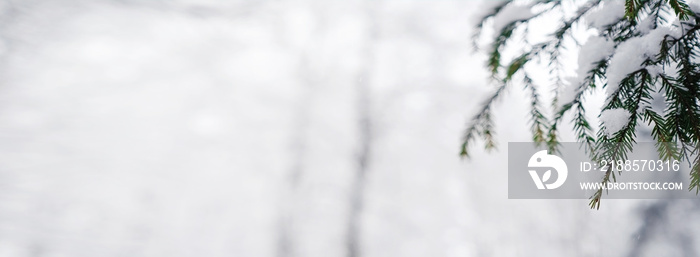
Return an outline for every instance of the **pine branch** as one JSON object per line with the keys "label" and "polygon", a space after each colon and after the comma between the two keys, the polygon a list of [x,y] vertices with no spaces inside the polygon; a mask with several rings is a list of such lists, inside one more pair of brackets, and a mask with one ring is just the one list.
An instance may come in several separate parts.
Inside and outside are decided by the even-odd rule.
{"label": "pine branch", "polygon": [[509,1],[501,1],[503,2],[499,5],[495,6],[492,10],[485,15],[481,17],[477,23],[474,33],[472,35],[472,41],[473,49],[476,50],[478,49],[478,40],[483,30],[484,23],[490,18],[494,17],[496,15],[507,5],[513,2]]}
{"label": "pine branch", "polygon": [[514,31],[517,27],[519,23],[517,20],[504,27],[500,34],[496,38],[491,46],[491,50],[489,54],[488,59],[487,67],[489,67],[492,77],[497,78],[499,69],[501,66],[501,50],[505,45],[508,40],[512,36]]}
{"label": "pine branch", "polygon": [[680,20],[688,20],[691,16],[695,16],[693,12],[687,4],[682,0],[669,0],[668,2]]}
{"label": "pine branch", "polygon": [[[497,81],[503,84],[485,104],[480,113],[475,116],[466,132],[461,153],[466,156],[469,143],[478,135],[485,139],[487,148],[494,147],[491,116],[491,105],[509,83],[514,83],[515,76],[521,76],[525,90],[529,91],[530,103],[530,129],[535,143],[544,143],[553,153],[559,146],[558,127],[565,117],[571,117],[576,138],[583,144],[593,160],[624,160],[636,142],[636,129],[638,121],[649,125],[660,158],[664,160],[693,160],[691,174],[691,188],[700,193],[700,64],[696,63],[700,60],[699,16],[693,12],[685,0],[625,0],[624,16],[598,29],[600,35],[613,42],[616,48],[631,39],[638,40],[652,31],[656,33],[659,26],[679,27],[680,33],[672,32],[660,41],[660,51],[643,62],[638,70],[626,74],[615,90],[608,96],[603,110],[621,108],[630,112],[630,119],[621,130],[608,134],[604,124],[600,124],[601,130],[594,136],[594,128],[587,119],[583,96],[593,88],[606,87],[608,56],[599,61],[593,69],[587,72],[580,85],[576,85],[572,101],[562,103],[557,90],[551,104],[554,114],[550,123],[544,114],[543,105],[536,86],[525,71],[525,66],[535,65],[528,61],[534,58],[550,58],[544,64],[554,78],[554,88],[563,87],[561,55],[565,39],[573,39],[572,30],[594,7],[611,8],[617,5],[601,5],[602,0],[591,0],[578,7],[574,16],[562,20],[560,26],[545,40],[531,44],[527,39],[520,49],[521,53],[505,66],[501,54],[512,46],[507,45],[515,33],[527,37],[529,22],[535,17],[511,22],[504,27],[491,42],[487,66],[494,78],[503,77]],[[559,0],[534,1],[533,6],[546,7],[534,17],[562,9]],[[659,92],[662,96],[656,99],[665,101],[666,109],[658,112],[651,108],[652,92]],[[593,194],[589,206],[599,209],[602,189]],[[603,185],[616,180],[616,175],[610,168],[603,178]],[[477,26],[482,29],[483,21]]]}
{"label": "pine branch", "polygon": [[[556,134],[556,124],[560,123],[566,113],[572,109],[576,109],[573,120],[574,128],[578,141],[583,143],[587,153],[592,154],[594,151],[595,139],[593,136],[593,130],[586,117],[586,111],[582,103],[583,101],[583,95],[590,90],[596,87],[595,82],[597,78],[603,78],[607,64],[607,60],[601,60],[592,70],[588,71],[587,76],[579,86],[575,90],[576,93],[572,101],[563,105],[557,112],[554,119],[549,134]],[[556,142],[556,138],[549,137],[552,139]],[[554,142],[550,142],[548,145],[554,144]]]}
{"label": "pine branch", "polygon": [[643,112],[643,119],[647,122],[648,126],[653,124],[651,136],[656,140],[656,145],[659,156],[662,160],[677,160],[681,158],[680,154],[679,149],[672,134],[668,132],[672,129],[669,127],[668,122],[660,115],[654,111],[650,108],[646,108]]}
{"label": "pine branch", "polygon": [[493,136],[493,123],[491,119],[491,110],[494,103],[507,88],[507,83],[503,83],[491,96],[483,105],[482,109],[472,119],[471,124],[466,131],[464,136],[460,154],[463,157],[469,157],[468,149],[470,144],[474,141],[476,136],[480,135],[485,141],[486,150],[495,148],[495,142]]}
{"label": "pine branch", "polygon": [[549,126],[546,118],[541,109],[540,97],[534,84],[531,78],[525,74],[524,76],[523,83],[525,86],[526,90],[529,90],[531,94],[531,103],[530,120],[531,130],[533,137],[533,141],[538,145],[540,145],[548,140],[545,137],[545,131],[547,131]]}
{"label": "pine branch", "polygon": [[[593,158],[594,161],[599,162],[603,160],[623,160],[627,159],[627,154],[632,151],[633,146],[636,142],[635,138],[635,134],[638,116],[638,110],[642,103],[648,102],[650,98],[650,85],[653,85],[653,81],[650,75],[646,69],[641,69],[629,75],[622,81],[620,88],[611,97],[616,100],[611,101],[604,109],[617,108],[623,108],[631,113],[628,123],[619,131],[612,134],[611,137],[606,134],[605,124],[601,124],[602,129],[599,131],[598,140]],[[589,205],[592,208],[599,208],[603,189],[601,188],[592,196]],[[602,185],[607,185],[610,181],[610,177],[614,181],[616,181],[615,173],[611,171],[611,167],[609,167],[602,181]],[[625,98],[624,93],[629,90],[633,90],[631,95]],[[618,174],[621,175],[621,169]],[[635,79],[639,76],[639,80]],[[635,85],[639,82],[639,86]]]}
{"label": "pine branch", "polygon": [[626,17],[632,22],[635,20],[638,14],[637,12],[641,4],[639,0],[625,0],[625,17]]}
{"label": "pine branch", "polygon": [[695,190],[696,195],[700,192],[700,154],[699,156],[698,154],[693,163],[694,163],[691,169],[690,176],[690,183],[689,190],[691,191]]}

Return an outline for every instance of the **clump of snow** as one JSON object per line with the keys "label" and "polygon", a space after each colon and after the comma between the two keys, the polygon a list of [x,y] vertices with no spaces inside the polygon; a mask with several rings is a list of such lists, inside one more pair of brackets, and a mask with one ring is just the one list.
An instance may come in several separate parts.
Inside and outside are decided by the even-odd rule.
{"label": "clump of snow", "polygon": [[652,65],[646,67],[647,72],[651,75],[649,76],[655,77],[664,72],[661,66],[656,65]]}
{"label": "clump of snow", "polygon": [[629,122],[630,116],[631,118],[631,114],[628,110],[621,108],[616,108],[614,109],[609,109],[602,111],[599,117],[605,128],[604,129],[608,136],[612,135],[616,133],[625,127],[626,127]]}
{"label": "clump of snow", "polygon": [[646,34],[650,32],[654,27],[655,21],[656,21],[656,17],[651,15],[643,19],[637,24],[637,28],[642,34]]}
{"label": "clump of snow", "polygon": [[599,29],[610,25],[624,17],[625,11],[624,1],[616,0],[608,0],[602,2],[597,8],[593,10],[587,15],[585,17],[589,24],[591,26]]}
{"label": "clump of snow", "polygon": [[580,92],[583,81],[588,75],[589,72],[594,69],[597,63],[609,57],[614,52],[615,43],[603,37],[597,36],[591,36],[580,49],[578,55],[578,63],[577,76],[568,77],[567,79],[568,85],[560,92],[559,99],[559,103],[560,107],[573,101],[576,95]]}
{"label": "clump of snow", "polygon": [[578,58],[578,76],[581,80],[586,77],[591,70],[594,69],[597,63],[605,59],[613,53],[615,47],[615,43],[603,37],[597,36],[591,36],[586,42],[579,51]]}
{"label": "clump of snow", "polygon": [[530,18],[536,15],[531,11],[532,4],[517,4],[513,3],[505,6],[494,18],[493,27],[494,25],[494,31],[498,34],[508,25],[516,21],[525,20]]}
{"label": "clump of snow", "polygon": [[611,94],[617,91],[622,80],[629,74],[642,68],[642,62],[649,58],[654,58],[659,53],[661,46],[661,42],[667,34],[674,37],[680,37],[680,31],[673,30],[669,27],[664,26],[652,30],[647,34],[643,36],[632,38],[622,43],[617,47],[606,71],[606,76],[608,81],[607,86],[607,93]]}

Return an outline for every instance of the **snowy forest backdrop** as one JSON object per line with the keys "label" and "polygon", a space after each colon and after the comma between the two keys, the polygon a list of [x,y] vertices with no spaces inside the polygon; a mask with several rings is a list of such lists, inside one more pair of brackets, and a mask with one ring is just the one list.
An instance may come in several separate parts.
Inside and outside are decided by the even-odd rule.
{"label": "snowy forest backdrop", "polygon": [[585,200],[507,200],[506,157],[507,141],[528,141],[526,98],[517,90],[510,91],[496,113],[499,152],[473,151],[471,161],[458,158],[460,139],[466,122],[484,97],[491,91],[483,66],[484,56],[473,53],[470,37],[478,2],[472,1],[201,1],[27,1],[1,1],[0,17],[0,257],[59,256],[479,256],[698,256],[698,204],[694,201],[606,200],[599,211],[589,210]]}

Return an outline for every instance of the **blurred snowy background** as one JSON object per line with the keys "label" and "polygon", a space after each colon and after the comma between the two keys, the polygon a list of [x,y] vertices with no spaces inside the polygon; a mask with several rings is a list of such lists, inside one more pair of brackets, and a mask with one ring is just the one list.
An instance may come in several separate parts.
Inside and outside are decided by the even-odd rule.
{"label": "blurred snowy background", "polygon": [[190,256],[363,256],[697,256],[697,223],[677,220],[697,220],[697,204],[687,201],[663,202],[631,200],[605,200],[600,211],[589,211],[586,200],[507,200],[506,153],[508,141],[527,141],[526,98],[517,89],[510,91],[496,112],[500,150],[489,154],[475,148],[471,161],[458,158],[461,131],[481,101],[491,90],[483,70],[484,56],[472,52],[470,40],[476,1],[213,1],[67,1],[2,1],[0,8],[0,257]]}

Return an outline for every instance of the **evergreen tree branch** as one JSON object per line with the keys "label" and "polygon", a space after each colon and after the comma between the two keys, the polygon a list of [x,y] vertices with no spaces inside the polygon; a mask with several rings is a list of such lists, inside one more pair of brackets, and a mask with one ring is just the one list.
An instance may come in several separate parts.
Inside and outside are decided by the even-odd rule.
{"label": "evergreen tree branch", "polygon": [[[599,132],[599,138],[593,158],[594,161],[599,162],[603,160],[623,160],[627,159],[627,153],[631,152],[633,146],[636,142],[635,138],[638,115],[637,111],[643,102],[650,97],[649,91],[650,89],[649,85],[653,82],[646,69],[640,69],[623,79],[621,87],[612,97],[620,100],[618,101],[611,101],[605,109],[622,107],[631,113],[629,120],[625,127],[611,135],[606,134],[605,124],[601,124],[602,129]],[[603,189],[599,188],[593,195],[588,205],[592,208],[599,209]],[[606,173],[602,180],[601,185],[606,186],[611,180],[616,181],[615,173],[612,170],[612,164],[609,164],[607,168]],[[628,98],[623,100],[622,93],[627,89],[634,89],[633,95]],[[634,87],[637,82],[636,77],[639,77],[640,86]],[[619,170],[617,175],[621,175],[621,170]]]}
{"label": "evergreen tree branch", "polygon": [[[486,140],[487,149],[494,148],[491,114],[492,105],[509,83],[515,83],[514,78],[523,78],[522,82],[530,97],[530,128],[535,143],[544,144],[554,153],[559,145],[558,128],[564,117],[571,117],[575,134],[593,160],[624,160],[636,142],[636,128],[639,121],[651,125],[651,135],[654,140],[659,157],[664,160],[692,161],[691,173],[691,189],[700,192],[700,65],[699,15],[695,14],[685,0],[624,0],[624,16],[602,27],[596,27],[599,35],[614,42],[616,55],[624,42],[660,32],[659,26],[680,28],[680,33],[672,30],[661,40],[658,54],[649,57],[641,64],[639,69],[627,74],[608,97],[603,110],[623,108],[630,113],[630,119],[624,127],[610,134],[601,122],[597,135],[587,117],[584,105],[584,95],[592,89],[606,87],[609,55],[598,61],[593,69],[587,72],[580,85],[574,85],[573,99],[562,100],[556,90],[563,87],[561,54],[565,40],[574,39],[573,30],[595,8],[616,8],[620,5],[602,5],[602,0],[590,0],[578,5],[574,16],[563,18],[560,24],[545,40],[532,44],[527,40],[519,47],[522,52],[508,63],[504,63],[502,53],[510,47],[513,35],[518,34],[526,38],[530,21],[536,17],[558,10],[565,11],[559,0],[534,1],[531,6],[543,10],[532,17],[507,23],[490,43],[488,69],[501,85],[473,119],[465,134],[461,155],[466,156],[468,147],[477,135]],[[543,102],[535,84],[524,69],[532,65],[531,58],[549,59],[543,63],[553,78],[555,90],[554,97],[550,104],[553,112],[551,121],[544,115]],[[664,111],[657,111],[651,108],[652,92],[658,92],[665,105]],[[591,196],[590,208],[599,208],[603,193],[601,189]],[[616,179],[616,174],[609,168],[602,180],[604,185]],[[487,17],[495,17],[501,9]],[[477,27],[481,31],[485,19]],[[649,55],[642,50],[639,54]],[[501,5],[506,6],[513,1]]]}
{"label": "evergreen tree branch", "polygon": [[491,112],[494,102],[500,97],[507,87],[508,83],[503,83],[491,96],[483,105],[482,109],[472,118],[471,123],[464,135],[460,155],[463,157],[469,157],[468,151],[470,144],[474,141],[476,136],[481,136],[486,143],[485,144],[486,149],[491,149],[495,148],[495,142],[493,136],[494,135],[493,128],[493,123],[491,119]]}
{"label": "evergreen tree branch", "polygon": [[539,99],[540,97],[537,91],[537,89],[532,80],[527,74],[524,74],[523,84],[525,85],[526,90],[529,90],[531,95],[531,103],[530,119],[531,131],[533,136],[533,140],[538,146],[547,141],[545,133],[548,129],[548,122],[545,116],[541,110],[541,104]]}

